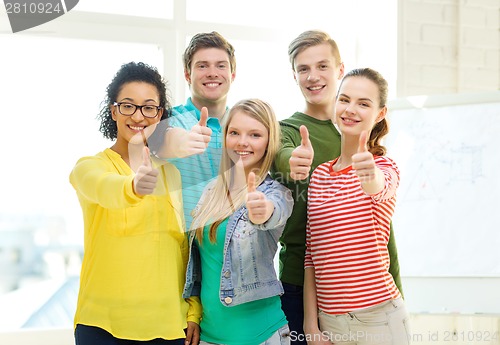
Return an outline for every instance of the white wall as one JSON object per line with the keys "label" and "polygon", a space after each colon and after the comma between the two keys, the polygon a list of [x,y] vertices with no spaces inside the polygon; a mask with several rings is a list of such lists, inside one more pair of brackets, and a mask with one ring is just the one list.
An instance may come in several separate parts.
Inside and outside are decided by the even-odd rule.
{"label": "white wall", "polygon": [[423,94],[440,94],[495,90],[500,89],[500,1],[496,0],[398,0],[398,23],[398,97]]}

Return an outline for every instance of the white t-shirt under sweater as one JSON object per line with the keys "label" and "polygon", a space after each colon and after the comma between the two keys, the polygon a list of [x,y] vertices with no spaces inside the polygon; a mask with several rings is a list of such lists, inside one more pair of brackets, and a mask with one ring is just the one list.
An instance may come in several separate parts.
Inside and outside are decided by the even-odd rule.
{"label": "white t-shirt under sweater", "polygon": [[363,191],[359,179],[351,166],[337,172],[332,169],[337,160],[324,163],[317,167],[311,176],[308,193],[308,214],[305,267],[315,267],[318,309],[330,314],[342,314],[356,310],[373,306],[388,300],[398,298],[400,294],[389,271],[390,260],[387,246],[390,233],[390,224],[395,205],[395,196],[399,181],[399,170],[392,160],[384,156],[375,156],[375,164],[385,175],[385,186],[380,193],[370,196]]}

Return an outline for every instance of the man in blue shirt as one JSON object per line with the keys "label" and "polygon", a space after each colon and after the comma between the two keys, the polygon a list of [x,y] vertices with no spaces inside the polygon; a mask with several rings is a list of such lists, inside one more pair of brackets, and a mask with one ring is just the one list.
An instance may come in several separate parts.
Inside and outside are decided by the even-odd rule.
{"label": "man in blue shirt", "polygon": [[163,121],[157,128],[149,143],[154,153],[161,158],[168,158],[180,171],[182,177],[183,199],[187,230],[192,222],[191,212],[197,204],[204,188],[209,181],[218,174],[223,140],[222,136],[221,121],[227,110],[227,95],[235,77],[236,63],[233,46],[217,32],[198,33],[192,38],[183,55],[184,69],[185,78],[190,88],[191,96],[187,99],[186,104],[177,106],[172,109],[172,116],[167,121]]}

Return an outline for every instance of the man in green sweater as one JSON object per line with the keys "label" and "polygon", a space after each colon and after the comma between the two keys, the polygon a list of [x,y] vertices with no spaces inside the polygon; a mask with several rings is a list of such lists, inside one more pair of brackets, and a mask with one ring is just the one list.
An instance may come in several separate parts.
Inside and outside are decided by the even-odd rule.
{"label": "man in green sweater", "polygon": [[[341,136],[332,122],[333,119],[338,82],[343,78],[344,68],[337,45],[326,33],[319,31],[305,31],[290,43],[288,52],[295,79],[304,97],[306,105],[304,112],[297,112],[287,119],[281,121],[282,146],[277,155],[272,170],[273,178],[285,185],[292,191],[295,203],[292,214],[287,223],[280,241],[282,248],[280,254],[280,276],[285,292],[282,298],[282,306],[289,322],[292,345],[306,344],[303,328],[303,295],[304,261],[306,242],[307,198],[309,175],[318,165],[338,157],[340,153]],[[402,294],[396,247],[392,230],[388,246],[391,261],[390,272]]]}

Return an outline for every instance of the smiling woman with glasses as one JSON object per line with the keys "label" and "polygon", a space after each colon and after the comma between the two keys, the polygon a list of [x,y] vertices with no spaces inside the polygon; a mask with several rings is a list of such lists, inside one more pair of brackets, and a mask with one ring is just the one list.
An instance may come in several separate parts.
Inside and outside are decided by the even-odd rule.
{"label": "smiling woman with glasses", "polygon": [[100,130],[106,138],[114,140],[113,145],[94,156],[80,158],[70,175],[70,181],[76,192],[83,211],[84,225],[84,256],[82,264],[80,289],[74,323],[76,345],[107,344],[181,345],[198,343],[201,309],[198,297],[182,299],[182,287],[184,283],[187,263],[187,243],[185,238],[180,174],[174,166],[163,161],[159,163],[150,157],[146,142],[160,120],[169,117],[171,106],[166,94],[167,90],[164,80],[155,68],[144,64],[131,62],[123,65],[107,88],[107,96],[99,116],[101,120]]}

